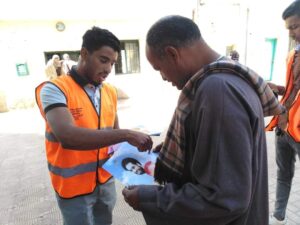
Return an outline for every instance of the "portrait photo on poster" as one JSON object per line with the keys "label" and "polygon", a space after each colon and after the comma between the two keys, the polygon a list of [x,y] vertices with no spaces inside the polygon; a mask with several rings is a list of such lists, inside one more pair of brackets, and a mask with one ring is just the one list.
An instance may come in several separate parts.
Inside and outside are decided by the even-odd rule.
{"label": "portrait photo on poster", "polygon": [[131,145],[127,142],[123,142],[109,147],[109,153],[113,154],[111,158],[101,167],[106,170],[110,173],[125,186],[135,185],[146,184],[150,185],[155,183],[153,175],[154,175],[154,169],[156,160],[158,153],[149,152],[141,152],[135,147]]}

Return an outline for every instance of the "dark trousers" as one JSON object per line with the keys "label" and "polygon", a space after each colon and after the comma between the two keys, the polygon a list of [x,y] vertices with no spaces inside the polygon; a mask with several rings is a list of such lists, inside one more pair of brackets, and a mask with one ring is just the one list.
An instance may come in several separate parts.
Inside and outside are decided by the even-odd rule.
{"label": "dark trousers", "polygon": [[278,129],[276,131],[276,143],[275,141],[276,147],[276,152],[277,174],[276,199],[275,204],[275,210],[273,214],[277,219],[282,220],[285,218],[287,206],[291,188],[292,182],[294,176],[296,156],[297,153],[300,160],[300,143],[295,142],[291,136],[285,132]]}

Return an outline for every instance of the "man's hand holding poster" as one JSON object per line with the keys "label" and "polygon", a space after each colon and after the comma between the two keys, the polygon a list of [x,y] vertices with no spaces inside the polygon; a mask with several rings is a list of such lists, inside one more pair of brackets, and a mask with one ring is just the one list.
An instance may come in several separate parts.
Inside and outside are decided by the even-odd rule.
{"label": "man's hand holding poster", "polygon": [[120,180],[123,185],[127,186],[133,185],[148,184],[155,184],[153,174],[154,176],[154,170],[157,154],[152,152],[141,152],[135,147],[126,142],[123,142],[116,145],[110,147],[110,152],[114,154],[112,156],[103,166],[103,168],[112,174],[116,179]]}

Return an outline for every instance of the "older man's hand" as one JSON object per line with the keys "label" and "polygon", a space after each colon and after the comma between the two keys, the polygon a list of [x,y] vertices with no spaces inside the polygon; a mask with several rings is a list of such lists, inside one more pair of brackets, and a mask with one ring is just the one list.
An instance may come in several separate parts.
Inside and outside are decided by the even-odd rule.
{"label": "older man's hand", "polygon": [[135,210],[139,210],[139,206],[138,191],[138,186],[128,186],[130,187],[125,187],[122,191],[123,197],[124,195],[124,200]]}

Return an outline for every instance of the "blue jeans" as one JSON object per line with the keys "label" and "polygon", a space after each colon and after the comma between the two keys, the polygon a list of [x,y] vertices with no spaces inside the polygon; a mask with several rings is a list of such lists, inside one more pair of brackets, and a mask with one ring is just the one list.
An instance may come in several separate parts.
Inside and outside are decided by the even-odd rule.
{"label": "blue jeans", "polygon": [[275,204],[275,209],[273,214],[277,219],[282,220],[285,218],[286,210],[290,193],[293,178],[295,169],[296,153],[300,160],[300,143],[295,142],[293,138],[289,136],[286,132],[279,132],[276,136],[275,142],[276,146],[276,152],[277,174],[276,199]]}
{"label": "blue jeans", "polygon": [[115,182],[112,177],[106,184],[97,185],[93,193],[86,195],[79,196],[71,199],[65,199],[61,198],[56,194],[57,201],[63,218],[63,224],[66,225],[112,225],[112,211],[115,205],[116,201],[116,193]]}

